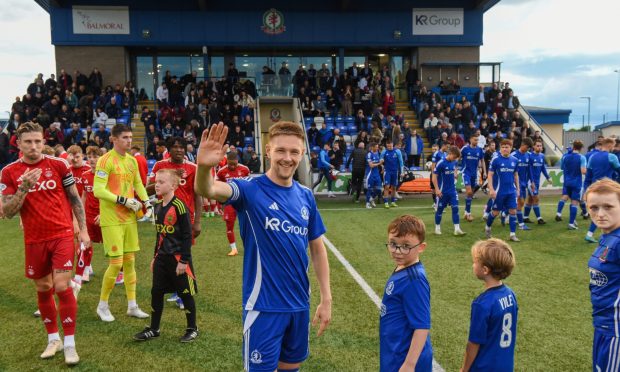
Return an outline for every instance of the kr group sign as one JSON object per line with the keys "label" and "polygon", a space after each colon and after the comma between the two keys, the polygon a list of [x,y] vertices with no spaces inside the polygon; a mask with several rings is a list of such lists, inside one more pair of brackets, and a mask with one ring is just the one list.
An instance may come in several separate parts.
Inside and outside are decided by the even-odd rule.
{"label": "kr group sign", "polygon": [[413,8],[413,29],[412,31],[414,36],[429,35],[463,35],[464,31],[464,12],[462,8],[456,9],[441,9],[419,8]]}

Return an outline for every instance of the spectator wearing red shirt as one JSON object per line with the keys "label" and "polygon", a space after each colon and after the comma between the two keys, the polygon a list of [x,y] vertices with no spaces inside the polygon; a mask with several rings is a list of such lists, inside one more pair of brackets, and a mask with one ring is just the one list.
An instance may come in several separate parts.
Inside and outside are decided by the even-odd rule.
{"label": "spectator wearing red shirt", "polygon": [[455,146],[460,149],[464,146],[465,146],[465,142],[464,142],[463,138],[454,131],[450,134],[450,135],[448,139],[448,143],[453,146]]}

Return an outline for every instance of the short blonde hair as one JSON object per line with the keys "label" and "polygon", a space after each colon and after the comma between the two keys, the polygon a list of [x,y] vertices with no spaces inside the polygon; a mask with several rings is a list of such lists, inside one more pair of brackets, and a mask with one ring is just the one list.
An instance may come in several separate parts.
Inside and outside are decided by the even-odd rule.
{"label": "short blonde hair", "polygon": [[494,278],[501,280],[510,276],[516,264],[514,253],[509,244],[500,239],[495,238],[491,238],[487,240],[481,240],[475,243],[471,249],[472,258],[488,268]]}
{"label": "short blonde hair", "polygon": [[174,187],[178,186],[180,182],[180,178],[179,175],[175,169],[161,169],[157,171],[156,175],[162,174],[167,175],[169,176],[172,183]]}
{"label": "short blonde hair", "polygon": [[36,123],[30,121],[20,124],[16,131],[17,137],[17,138],[21,138],[21,135],[25,133],[36,132],[43,134],[44,130],[42,126],[37,123]]}
{"label": "short blonde hair", "polygon": [[584,196],[584,199],[587,204],[587,199],[589,195],[593,193],[598,194],[615,194],[619,201],[620,199],[620,184],[608,178],[603,178],[590,185],[587,190]]}
{"label": "short blonde hair", "polygon": [[67,153],[74,155],[77,154],[83,154],[83,152],[80,146],[76,145],[72,145],[67,149]]}
{"label": "short blonde hair", "polygon": [[102,156],[103,154],[103,152],[101,148],[97,146],[88,146],[86,149],[86,153],[87,155],[91,155]]}
{"label": "short blonde hair", "polygon": [[44,145],[42,152],[44,155],[55,156],[55,151],[52,147],[48,145]]}
{"label": "short blonde hair", "polygon": [[283,121],[273,125],[269,128],[268,137],[269,141],[270,140],[277,136],[285,135],[289,135],[297,137],[303,141],[305,138],[305,133],[301,126],[301,125],[288,121]]}
{"label": "short blonde hair", "polygon": [[403,237],[409,235],[416,237],[420,243],[424,242],[425,238],[425,225],[423,221],[419,218],[415,216],[409,215],[402,215],[392,220],[388,226],[387,230],[388,234],[393,234],[397,237]]}

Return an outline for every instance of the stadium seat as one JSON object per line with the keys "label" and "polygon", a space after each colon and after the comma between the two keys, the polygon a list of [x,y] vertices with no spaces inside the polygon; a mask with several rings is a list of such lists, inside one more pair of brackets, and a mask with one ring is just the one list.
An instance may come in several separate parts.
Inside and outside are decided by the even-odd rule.
{"label": "stadium seat", "polygon": [[313,118],[311,117],[304,117],[304,122],[306,127],[310,127],[311,123],[313,122]]}
{"label": "stadium seat", "polygon": [[118,117],[120,118],[116,119],[116,123],[119,124],[126,124],[124,125],[128,124],[128,119],[125,117]]}
{"label": "stadium seat", "polygon": [[248,137],[244,137],[244,145],[246,146],[250,145],[254,146],[254,138],[250,136]]}
{"label": "stadium seat", "polygon": [[312,148],[312,152],[316,153],[318,154],[321,150],[322,149],[318,146],[313,146]]}
{"label": "stadium seat", "polygon": [[357,134],[358,132],[357,126],[355,124],[351,124],[347,126],[348,130],[348,134],[353,135],[353,134]]}
{"label": "stadium seat", "polygon": [[330,124],[332,127],[334,124],[334,118],[330,116],[328,116],[325,118],[325,122],[329,128]]}
{"label": "stadium seat", "polygon": [[318,129],[319,128],[320,128],[325,121],[324,117],[318,116],[314,118],[314,122],[316,123]]}
{"label": "stadium seat", "polygon": [[327,123],[329,124],[327,124],[327,129],[330,131],[332,131],[337,127],[332,124]]}
{"label": "stadium seat", "polygon": [[117,120],[112,118],[113,119],[107,119],[105,122],[106,129],[107,128],[112,128],[115,124],[116,126]]}
{"label": "stadium seat", "polygon": [[337,117],[335,121],[336,126],[340,127],[341,126],[345,126],[344,121],[342,118],[343,117]]}
{"label": "stadium seat", "polygon": [[342,124],[341,124],[336,127],[340,130],[340,133],[341,135],[348,134],[348,129],[346,125]]}
{"label": "stadium seat", "polygon": [[121,115],[124,116],[129,117],[130,115],[130,110],[128,109],[122,109],[121,111]]}
{"label": "stadium seat", "polygon": [[152,159],[148,159],[150,160],[147,160],[148,173],[152,173],[151,172],[156,162],[156,160]]}
{"label": "stadium seat", "polygon": [[344,140],[347,145],[350,144],[351,144],[351,136],[347,134],[346,134],[342,136]]}

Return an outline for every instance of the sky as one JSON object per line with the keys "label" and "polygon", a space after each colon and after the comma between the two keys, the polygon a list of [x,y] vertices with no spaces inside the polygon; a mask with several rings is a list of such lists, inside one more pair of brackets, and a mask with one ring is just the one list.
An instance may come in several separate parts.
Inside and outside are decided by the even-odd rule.
{"label": "sky", "polygon": [[[480,51],[482,62],[502,62],[501,79],[508,81],[523,105],[568,109],[572,110],[569,127],[581,126],[583,120],[587,121],[588,103],[582,96],[591,96],[590,122],[595,125],[603,122],[604,116],[607,121],[616,119],[619,75],[613,71],[620,69],[620,43],[615,40],[620,4],[615,0],[595,0],[588,3],[574,0],[502,0],[484,15],[484,43]],[[0,118],[7,116],[16,95],[23,95],[27,86],[38,72],[42,72],[46,79],[55,68],[54,49],[51,45],[49,15],[32,0],[0,0],[0,82],[3,92],[0,96]]]}

